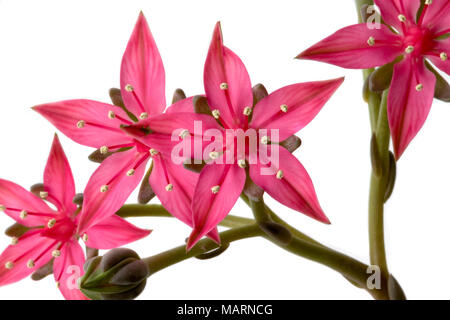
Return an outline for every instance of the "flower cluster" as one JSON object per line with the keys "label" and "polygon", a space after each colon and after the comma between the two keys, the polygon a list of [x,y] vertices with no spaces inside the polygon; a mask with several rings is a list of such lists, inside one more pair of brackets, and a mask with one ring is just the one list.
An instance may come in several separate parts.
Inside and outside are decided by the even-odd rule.
{"label": "flower cluster", "polygon": [[[95,297],[108,298],[140,294],[149,273],[147,266],[134,252],[120,250],[105,256],[88,259],[79,243],[80,238],[88,249],[114,249],[147,236],[151,232],[132,225],[116,214],[140,183],[139,203],[146,204],[155,195],[168,212],[192,228],[186,247],[188,253],[205,236],[220,245],[221,239],[217,227],[227,216],[241,195],[258,203],[265,192],[280,203],[323,223],[330,223],[319,203],[311,178],[301,163],[292,153],[302,142],[294,135],[311,122],[343,82],[343,78],[288,85],[269,94],[261,83],[252,87],[249,75],[240,57],[224,45],[220,22],[215,26],[204,68],[204,94],[188,97],[180,90],[176,91],[172,105],[166,106],[165,73],[162,60],[145,18],[141,12],[123,56],[120,73],[120,89],[110,89],[112,104],[83,99],[42,104],[32,108],[65,135],[77,143],[97,149],[89,159],[101,163],[87,184],[81,197],[76,194],[73,176],[66,156],[56,134],[45,169],[43,182],[28,191],[10,181],[0,180],[0,210],[16,221],[11,244],[0,256],[0,286],[16,282],[31,274],[53,273],[59,289],[66,299],[85,299]],[[327,62],[346,68],[365,69],[379,67],[369,77],[372,92],[389,90],[387,110],[396,159],[400,157],[425,122],[434,96],[446,100],[445,93],[438,94],[438,84],[444,81],[427,60],[443,71],[449,73],[448,55],[450,42],[450,4],[448,0],[375,0],[384,20],[375,27],[363,23],[344,28],[300,54],[298,58]],[[80,291],[79,280],[85,273],[91,277],[85,281],[85,286],[101,286],[107,290],[99,294],[93,289]],[[139,269],[136,280],[130,275],[134,267]]]}

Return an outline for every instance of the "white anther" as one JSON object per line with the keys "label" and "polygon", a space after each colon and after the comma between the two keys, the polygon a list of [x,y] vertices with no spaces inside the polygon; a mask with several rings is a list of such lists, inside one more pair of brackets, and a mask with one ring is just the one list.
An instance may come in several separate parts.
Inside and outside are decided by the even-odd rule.
{"label": "white anther", "polygon": [[86,124],[84,120],[81,120],[77,122],[76,126],[81,129],[82,128],[84,128],[85,124]]}
{"label": "white anther", "polygon": [[6,210],[6,206],[2,205],[0,205],[0,212],[4,212]]}
{"label": "white anther", "polygon": [[128,83],[125,87],[125,90],[128,92],[132,92],[134,90],[133,86],[132,86],[129,84]]}
{"label": "white anther", "polygon": [[261,136],[260,142],[265,145],[266,145],[268,144],[270,140],[268,136],[263,136],[262,138]]}
{"label": "white anther", "polygon": [[403,22],[407,22],[405,21],[407,20],[405,15],[401,14],[399,14],[398,17],[399,21]]}
{"label": "white anther", "polygon": [[165,189],[167,190],[165,191],[169,191],[168,192],[173,190],[173,185],[169,183],[170,184],[166,185]]}
{"label": "white anther", "polygon": [[211,192],[214,194],[217,194],[220,190],[220,186],[216,185],[218,186],[214,186],[211,188]]}
{"label": "white anther", "polygon": [[108,191],[109,189],[108,185],[102,185],[100,189],[101,192],[104,193]]}
{"label": "white anther", "polygon": [[250,116],[250,115],[252,111],[251,107],[248,106],[244,108],[243,113],[245,116]]}
{"label": "white anther", "polygon": [[22,219],[26,219],[28,215],[27,211],[26,210],[22,210],[20,213],[20,218]]}
{"label": "white anther", "polygon": [[241,168],[245,168],[246,167],[246,163],[245,159],[239,159],[237,162],[239,167]]}
{"label": "white anther", "polygon": [[16,237],[12,237],[11,240],[11,245],[16,245],[18,243],[19,239]]}
{"label": "white anther", "polygon": [[27,265],[28,269],[29,267],[30,269],[35,267],[35,263],[31,258],[30,260],[28,260]]}
{"label": "white anther", "polygon": [[83,242],[87,242],[88,240],[88,236],[85,232],[85,234],[83,234],[82,238]]}
{"label": "white anther", "polygon": [[284,174],[282,170],[278,170],[276,174],[276,178],[278,179],[282,179],[284,176]]}
{"label": "white anther", "polygon": [[42,199],[46,199],[48,196],[48,192],[44,191],[40,191],[39,193],[39,197]]}
{"label": "white anther", "polygon": [[425,0],[425,5],[431,5],[432,4],[432,0]]}
{"label": "white anther", "polygon": [[108,118],[110,119],[114,119],[115,117],[115,113],[113,111],[109,111],[108,114]]}
{"label": "white anther", "polygon": [[133,176],[135,174],[135,170],[133,169],[129,169],[131,170],[128,170],[126,174],[128,175],[126,176]]}
{"label": "white anther", "polygon": [[212,110],[212,114],[215,119],[219,119],[220,115],[220,111],[216,109],[214,110]]}
{"label": "white anther", "polygon": [[285,113],[288,111],[288,106],[285,104],[284,104],[280,106],[280,110]]}
{"label": "white anther", "polygon": [[441,61],[442,60],[443,61],[447,61],[448,57],[447,53],[443,52],[440,54]]}
{"label": "white anther", "polygon": [[409,54],[410,54],[414,51],[414,47],[410,45],[406,47],[405,52]]}
{"label": "white anther", "polygon": [[56,250],[52,251],[52,255],[55,259],[56,258],[61,256],[61,254],[60,250]]}
{"label": "white anther", "polygon": [[149,150],[149,151],[152,157],[153,156],[154,156],[158,154],[158,151],[152,148],[152,149]]}
{"label": "white anther", "polygon": [[14,267],[14,263],[10,261],[9,261],[5,263],[5,268],[9,270],[10,270]]}
{"label": "white anther", "polygon": [[51,219],[47,224],[48,228],[50,228],[54,227],[54,226],[56,223],[56,219]]}
{"label": "white anther", "polygon": [[221,83],[220,85],[220,89],[223,90],[227,90],[229,87],[227,83]]}
{"label": "white anther", "polygon": [[189,136],[190,135],[189,130],[185,129],[184,130],[183,129],[179,135],[179,137],[181,137],[183,139]]}
{"label": "white anther", "polygon": [[100,153],[102,154],[106,154],[110,151],[109,150],[107,146],[102,146],[100,149]]}
{"label": "white anther", "polygon": [[148,117],[148,113],[144,112],[140,114],[139,118],[142,120],[149,118]]}
{"label": "white anther", "polygon": [[209,157],[214,160],[219,158],[219,152],[215,151],[213,151],[209,153]]}
{"label": "white anther", "polygon": [[369,46],[373,46],[375,43],[375,38],[371,36],[367,41],[367,42]]}
{"label": "white anther", "polygon": [[423,89],[423,84],[419,84],[415,87],[416,91],[422,91]]}

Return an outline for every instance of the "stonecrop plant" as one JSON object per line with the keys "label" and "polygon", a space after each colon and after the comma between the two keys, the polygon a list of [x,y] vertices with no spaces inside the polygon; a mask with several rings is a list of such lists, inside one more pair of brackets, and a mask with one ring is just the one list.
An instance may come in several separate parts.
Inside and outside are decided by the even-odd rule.
{"label": "stonecrop plant", "polygon": [[[288,252],[325,265],[342,275],[354,286],[364,289],[376,299],[402,300],[407,298],[400,285],[389,271],[385,251],[383,223],[384,205],[393,192],[397,163],[426,120],[434,97],[449,103],[450,87],[439,70],[449,75],[448,53],[450,48],[450,1],[444,0],[356,0],[360,23],[342,29],[299,54],[297,58],[315,60],[353,69],[364,69],[364,99],[368,103],[372,133],[370,145],[372,167],[369,208],[370,263],[364,263],[319,243],[284,221],[263,202],[266,193],[281,204],[326,224],[330,223],[320,205],[312,180],[303,166],[293,153],[302,143],[296,134],[315,118],[343,82],[343,78],[287,85],[269,94],[262,84],[252,86],[248,72],[238,55],[225,46],[220,23],[215,26],[204,68],[204,94],[187,97],[181,89],[176,89],[171,105],[166,104],[165,73],[163,63],[145,17],[140,13],[122,59],[120,74],[120,89],[110,88],[111,104],[83,99],[69,100],[38,105],[32,108],[74,142],[96,149],[88,159],[100,163],[81,194],[77,194],[68,160],[56,134],[45,169],[43,182],[32,186],[29,191],[12,182],[0,179],[0,210],[16,222],[5,231],[12,241],[0,256],[0,285],[12,284],[30,275],[36,281],[53,274],[58,287],[65,299],[134,299],[145,289],[147,278],[159,271],[189,258],[212,259],[228,249],[231,242],[253,237],[262,237]],[[145,237],[151,242],[150,230],[141,229],[127,222],[128,217],[175,217],[193,229],[185,244],[153,256],[142,258],[135,252],[122,246]],[[255,219],[229,215],[238,198],[244,199]],[[124,204],[139,184],[138,204]],[[161,204],[147,204],[156,196]],[[99,250],[110,250],[100,257]],[[219,233],[218,225],[228,229]],[[389,148],[392,136],[393,153]]]}

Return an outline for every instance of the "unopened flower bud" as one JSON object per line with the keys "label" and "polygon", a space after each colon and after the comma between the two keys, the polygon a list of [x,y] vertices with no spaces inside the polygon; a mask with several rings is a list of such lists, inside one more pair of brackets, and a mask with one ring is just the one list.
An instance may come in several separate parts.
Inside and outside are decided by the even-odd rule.
{"label": "unopened flower bud", "polygon": [[30,192],[37,196],[38,197],[40,197],[40,193],[45,191],[44,188],[44,184],[42,183],[36,183],[30,187]]}
{"label": "unopened flower bud", "polygon": [[291,153],[292,153],[301,146],[302,142],[300,138],[294,135],[293,135],[281,142],[279,144],[286,149]]}
{"label": "unopened flower bud", "polygon": [[179,89],[176,89],[173,95],[172,101],[172,105],[173,104],[182,100],[186,99],[186,95],[182,89],[178,88]]}
{"label": "unopened flower bud", "polygon": [[138,195],[138,202],[141,204],[146,204],[152,199],[156,196],[151,186],[149,181],[153,166],[153,164],[152,164],[143,179],[141,183],[141,184]]}

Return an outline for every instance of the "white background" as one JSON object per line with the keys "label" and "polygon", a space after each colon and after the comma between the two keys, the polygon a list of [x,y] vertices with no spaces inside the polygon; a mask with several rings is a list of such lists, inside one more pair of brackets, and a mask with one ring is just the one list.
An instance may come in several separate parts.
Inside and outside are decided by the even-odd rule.
{"label": "white background", "polygon": [[[108,102],[108,89],[119,85],[119,72],[122,55],[140,10],[145,13],[165,64],[167,96],[170,100],[174,89],[181,87],[190,95],[202,93],[203,66],[215,22],[222,21],[225,44],[237,53],[246,65],[253,83],[263,82],[270,91],[292,83],[346,76],[346,81],[313,122],[299,133],[304,145],[295,153],[308,170],[315,184],[319,199],[332,225],[323,225],[268,199],[269,205],[285,219],[303,231],[324,243],[364,261],[368,262],[367,205],[370,168],[369,147],[370,134],[367,107],[361,99],[362,72],[309,61],[300,61],[292,59],[301,51],[338,29],[357,21],[353,1],[322,0],[318,1],[244,1],[240,0],[154,1],[41,1],[0,0],[0,177],[11,180],[25,187],[40,181],[55,129],[31,109],[33,105],[72,98],[87,98]],[[390,269],[402,285],[408,297],[415,299],[448,298],[450,253],[448,247],[450,240],[450,153],[448,149],[450,107],[436,100],[423,129],[398,163],[398,177],[394,194],[386,208],[386,237]],[[341,276],[328,268],[292,255],[262,239],[251,239],[232,244],[229,250],[218,258],[207,261],[191,259],[151,276],[141,299],[365,299],[371,298],[366,292],[353,287]],[[142,256],[148,256],[184,243],[190,229],[174,219],[145,218],[133,221],[142,227],[155,229],[149,237],[131,245]],[[36,283],[29,279],[0,289],[0,299],[62,299],[52,277]],[[81,192],[96,166],[86,159],[91,149],[79,145],[59,134],[76,178],[77,191]],[[250,216],[249,209],[240,201],[231,212],[237,215]],[[0,228],[4,229],[13,222],[7,216],[0,216]],[[0,247],[6,247],[10,240],[1,234]],[[134,202],[137,197],[134,193],[128,202]]]}

